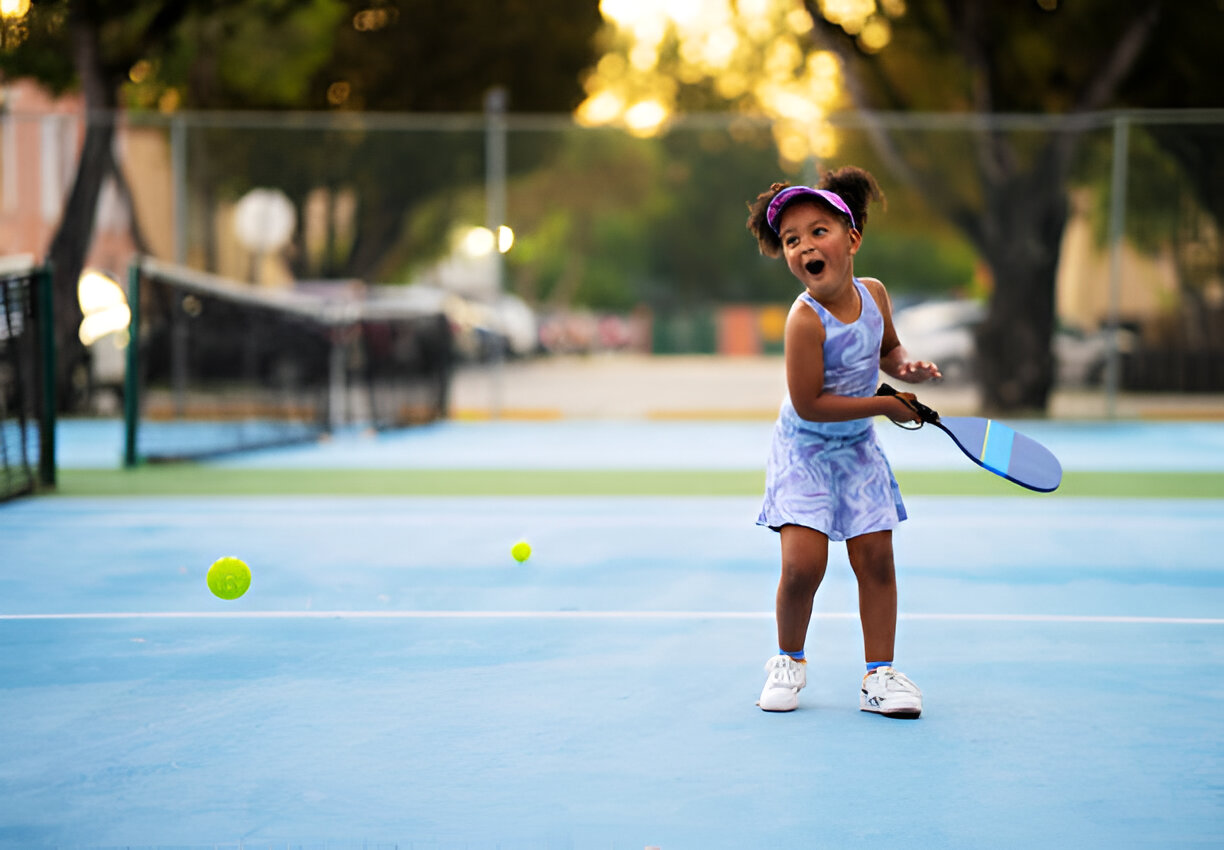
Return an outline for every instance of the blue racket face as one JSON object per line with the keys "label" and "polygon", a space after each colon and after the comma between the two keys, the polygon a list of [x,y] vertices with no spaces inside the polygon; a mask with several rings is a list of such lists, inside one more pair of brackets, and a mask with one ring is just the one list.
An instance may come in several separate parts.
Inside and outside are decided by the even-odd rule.
{"label": "blue racket face", "polygon": [[1047,449],[1036,441],[1000,422],[978,417],[942,417],[939,423],[951,436],[965,454],[986,469],[1029,489],[1044,492],[1054,491],[1061,483],[1062,469],[1057,458]]}

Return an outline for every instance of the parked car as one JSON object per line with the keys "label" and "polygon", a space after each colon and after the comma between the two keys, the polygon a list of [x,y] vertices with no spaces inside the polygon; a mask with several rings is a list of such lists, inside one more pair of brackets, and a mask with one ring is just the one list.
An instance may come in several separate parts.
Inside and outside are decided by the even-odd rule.
{"label": "parked car", "polygon": [[975,353],[974,329],[985,316],[984,306],[980,302],[965,300],[940,300],[923,302],[900,309],[893,316],[894,324],[901,342],[914,358],[933,362],[938,365],[946,381],[950,383],[962,383],[972,378]]}
{"label": "parked car", "polygon": [[[978,300],[933,300],[900,309],[894,314],[894,324],[906,349],[916,358],[936,362],[948,383],[969,381],[975,373],[976,344],[974,336],[976,327],[985,319],[986,305]],[[1111,348],[1109,330],[1089,331],[1067,323],[1059,323],[1055,330],[1053,345],[1057,371],[1056,379],[1059,384],[1069,386],[1097,384],[1102,380]],[[1133,331],[1119,330],[1118,345],[1121,352],[1133,351],[1137,341]]]}
{"label": "parked car", "polygon": [[511,293],[503,293],[491,300],[468,297],[428,284],[367,287],[372,297],[381,303],[398,306],[402,308],[444,313],[450,323],[456,356],[467,362],[487,362],[497,356],[524,357],[537,353],[539,348],[537,321],[535,313],[523,299]]}

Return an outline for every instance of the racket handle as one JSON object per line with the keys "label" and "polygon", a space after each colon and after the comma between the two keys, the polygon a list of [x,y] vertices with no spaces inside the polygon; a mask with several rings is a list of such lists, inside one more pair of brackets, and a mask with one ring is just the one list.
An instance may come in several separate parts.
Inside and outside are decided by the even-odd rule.
{"label": "racket handle", "polygon": [[938,412],[918,401],[915,394],[908,392],[900,392],[886,383],[882,383],[877,391],[876,396],[893,396],[902,401],[916,413],[924,423],[938,424],[940,418]]}

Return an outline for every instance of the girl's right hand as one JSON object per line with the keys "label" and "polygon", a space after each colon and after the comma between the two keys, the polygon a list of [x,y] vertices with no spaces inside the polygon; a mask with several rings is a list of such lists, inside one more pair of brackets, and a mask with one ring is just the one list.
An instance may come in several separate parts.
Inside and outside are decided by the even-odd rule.
{"label": "girl's right hand", "polygon": [[918,413],[905,402],[900,396],[909,394],[900,394],[886,399],[890,402],[884,413],[895,423],[904,423],[908,422],[921,423],[922,420]]}

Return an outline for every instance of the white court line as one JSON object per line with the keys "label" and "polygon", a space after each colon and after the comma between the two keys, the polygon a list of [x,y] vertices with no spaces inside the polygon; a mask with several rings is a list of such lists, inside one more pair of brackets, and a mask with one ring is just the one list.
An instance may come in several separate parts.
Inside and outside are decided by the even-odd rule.
{"label": "white court line", "polygon": [[[0,621],[43,620],[146,620],[239,619],[243,620],[328,619],[484,619],[635,620],[772,620],[774,612],[728,611],[518,611],[510,610],[488,611],[451,610],[435,611],[414,610],[396,611],[344,610],[326,611],[301,610],[297,611],[190,611],[168,612],[108,612],[0,614]],[[1147,616],[954,613],[899,613],[900,620],[947,621],[1065,623],[1210,625],[1224,625],[1224,618],[1164,617]],[[860,615],[850,612],[813,613],[813,619],[855,620]]]}

